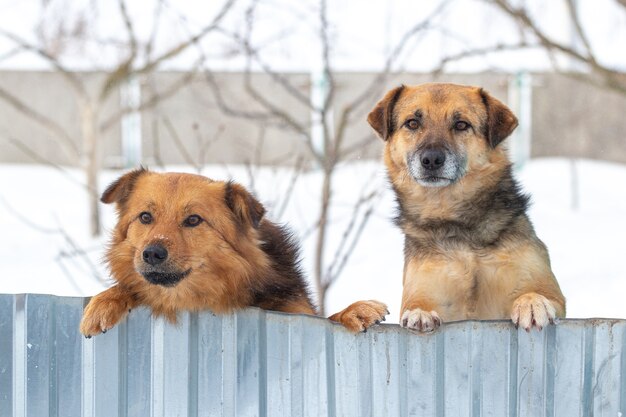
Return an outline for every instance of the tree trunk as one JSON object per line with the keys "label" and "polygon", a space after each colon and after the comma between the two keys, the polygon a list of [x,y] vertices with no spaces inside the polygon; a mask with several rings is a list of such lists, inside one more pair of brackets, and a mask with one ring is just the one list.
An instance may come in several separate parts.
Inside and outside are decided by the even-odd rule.
{"label": "tree trunk", "polygon": [[89,206],[90,226],[90,231],[92,236],[99,236],[101,232],[99,201],[98,172],[100,172],[99,161],[97,124],[96,117],[97,113],[94,109],[92,104],[87,103],[82,106],[83,108],[81,112],[82,131],[84,150],[83,168],[86,174]]}
{"label": "tree trunk", "polygon": [[324,167],[324,175],[322,187],[321,203],[318,227],[317,243],[316,243],[314,277],[317,291],[320,314],[324,316],[326,308],[326,293],[330,283],[324,281],[324,251],[326,247],[326,237],[327,227],[332,191],[331,187],[332,181],[333,168]]}

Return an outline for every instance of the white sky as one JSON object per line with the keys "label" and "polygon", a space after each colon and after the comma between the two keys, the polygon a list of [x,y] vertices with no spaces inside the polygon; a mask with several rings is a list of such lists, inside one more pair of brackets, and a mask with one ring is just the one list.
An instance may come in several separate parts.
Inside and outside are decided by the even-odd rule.
{"label": "white sky", "polygon": [[[368,0],[350,1],[328,0],[328,12],[331,30],[331,55],[334,69],[354,71],[376,70],[382,67],[389,52],[411,27],[426,19],[441,4],[441,0]],[[101,41],[125,41],[126,34],[115,0],[70,0],[28,1],[0,0],[0,28],[35,42],[44,22],[44,34],[57,33],[59,26],[71,31],[82,20],[92,41],[84,44],[71,43],[63,56],[63,62],[72,68],[95,69],[109,66],[126,55],[118,47],[103,46]],[[411,39],[405,46],[397,67],[413,71],[428,71],[444,56],[479,47],[505,43],[515,43],[518,39],[518,31],[512,21],[481,0],[451,0],[442,14],[430,20],[431,30]],[[317,34],[319,29],[318,2],[313,0],[262,0],[255,13],[252,41],[255,46],[263,45],[263,59],[276,70],[310,72],[319,66],[320,49]],[[613,4],[614,0],[579,0],[580,11],[587,34],[600,62],[626,70],[626,12]],[[164,11],[158,25],[157,50],[165,50],[209,22],[221,7],[222,3],[215,1],[170,0],[164,2]],[[547,69],[550,65],[545,55],[539,52],[528,51],[521,53],[507,53],[465,60],[449,66],[448,71],[472,72],[486,70],[518,71]],[[572,31],[567,22],[566,11],[562,1],[530,0],[529,6],[533,16],[538,17],[544,31],[568,43],[572,42]],[[234,44],[226,35],[215,33],[208,36],[203,43],[204,52],[210,57],[209,65],[216,69],[237,70],[242,68],[243,60],[232,53]],[[129,10],[140,39],[147,40],[154,26],[154,12],[157,3],[153,0],[127,0]],[[5,57],[13,48],[12,43],[0,36],[0,69],[42,69],[47,67],[40,59],[27,52]],[[238,0],[221,25],[225,31],[241,34],[248,30],[245,13],[252,0]],[[191,50],[163,68],[185,69],[197,59],[195,51]]]}

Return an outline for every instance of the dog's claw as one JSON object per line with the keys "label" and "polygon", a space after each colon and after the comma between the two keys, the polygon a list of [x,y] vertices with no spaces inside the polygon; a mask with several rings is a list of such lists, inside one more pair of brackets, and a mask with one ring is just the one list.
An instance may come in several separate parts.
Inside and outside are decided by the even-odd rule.
{"label": "dog's claw", "polygon": [[527,293],[518,297],[515,301],[512,309],[511,318],[516,327],[520,326],[526,330],[526,332],[530,332],[534,326],[539,332],[548,325],[554,323],[556,319],[556,310],[553,304],[542,295],[535,293]]}
{"label": "dog's claw", "polygon": [[350,330],[355,333],[362,332],[366,332],[366,329],[370,326],[381,323],[379,322],[385,318],[383,314],[387,307],[384,304],[374,300],[364,300],[355,302],[340,312],[336,313],[329,317],[330,320],[341,323]]}
{"label": "dog's claw", "polygon": [[410,329],[419,331],[423,333],[430,333],[436,330],[443,322],[439,316],[435,311],[425,311],[418,308],[410,310],[405,310],[401,318],[402,326]]}
{"label": "dog's claw", "polygon": [[105,334],[107,331],[107,329],[103,329],[102,332],[102,334]]}
{"label": "dog's claw", "polygon": [[91,339],[93,337],[90,335],[85,335],[84,337],[87,339]]}

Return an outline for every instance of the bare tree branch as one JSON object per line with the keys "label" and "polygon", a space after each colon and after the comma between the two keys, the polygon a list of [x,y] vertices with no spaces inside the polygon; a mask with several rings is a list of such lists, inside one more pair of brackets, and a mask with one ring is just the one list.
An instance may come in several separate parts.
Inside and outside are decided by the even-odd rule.
{"label": "bare tree branch", "polygon": [[[156,58],[149,60],[142,66],[136,69],[133,68],[133,64],[137,55],[132,49],[129,58],[118,66],[108,77],[100,94],[100,101],[106,99],[113,89],[131,76],[151,73],[159,67],[163,63],[176,57],[185,51],[191,46],[201,41],[207,34],[216,29],[227,13],[232,7],[236,0],[227,0],[213,20],[196,34],[166,51]],[[123,0],[120,0],[120,7],[124,14],[126,11]],[[131,21],[127,14],[123,19]],[[132,25],[128,29],[132,34]]]}
{"label": "bare tree branch", "polygon": [[574,19],[573,24],[587,51],[588,55],[584,55],[571,46],[559,42],[547,35],[529,15],[527,11],[523,8],[518,8],[513,5],[507,0],[489,0],[515,20],[523,27],[529,30],[539,41],[542,46],[548,51],[557,51],[589,67],[595,75],[599,76],[605,86],[626,95],[626,80],[623,72],[612,69],[599,63],[595,58],[591,52],[591,47],[580,25],[577,13],[571,8],[570,17]]}
{"label": "bare tree branch", "polygon": [[237,0],[227,0],[221,9],[211,22],[202,29],[195,35],[167,51],[155,59],[146,63],[144,66],[134,71],[137,74],[141,74],[150,73],[163,63],[177,56],[181,53],[185,51],[188,47],[197,43],[205,37],[209,33],[219,27],[220,23]]}
{"label": "bare tree branch", "polygon": [[57,234],[59,230],[43,226],[32,221],[27,217],[21,214],[21,212],[12,206],[4,197],[0,196],[0,205],[4,206],[7,211],[18,220],[25,225],[34,230],[40,233],[45,234]]}
{"label": "bare tree branch", "polygon": [[194,123],[192,127],[196,133],[198,150],[198,164],[202,167],[204,167],[206,163],[206,154],[211,146],[215,143],[222,139],[222,135],[225,130],[225,126],[222,124],[218,125],[217,129],[213,134],[212,138],[206,140],[202,138],[199,128],[198,124]]}
{"label": "bare tree branch", "polygon": [[58,138],[67,156],[74,160],[79,156],[80,152],[73,139],[65,129],[54,121],[43,114],[37,111],[0,86],[0,99],[2,99],[20,113],[51,132]]}
{"label": "bare tree branch", "polygon": [[515,44],[497,44],[481,48],[471,49],[463,51],[459,53],[446,56],[440,60],[438,66],[433,69],[430,73],[435,77],[441,75],[445,70],[447,65],[450,63],[459,61],[468,58],[487,55],[491,53],[494,53],[506,51],[513,51],[537,48],[539,45],[532,45],[523,41]]}
{"label": "bare tree branch", "polygon": [[43,234],[50,235],[58,235],[62,236],[65,242],[71,248],[69,252],[61,249],[55,260],[66,276],[69,282],[76,290],[80,291],[81,289],[78,285],[74,277],[61,262],[63,258],[72,258],[78,256],[87,265],[94,277],[101,283],[105,283],[98,269],[90,259],[86,250],[78,245],[72,237],[63,227],[51,228],[45,227],[35,223],[23,215],[0,196],[0,205],[4,206],[7,211],[20,222],[31,229]]}
{"label": "bare tree branch", "polygon": [[591,45],[582,27],[579,17],[576,4],[573,2],[576,0],[565,0],[572,25],[575,28],[577,35],[585,48],[588,58],[592,62],[596,62]]}
{"label": "bare tree branch", "polygon": [[[126,115],[133,112],[142,112],[150,109],[173,96],[179,91],[190,83],[196,76],[197,72],[193,69],[188,72],[184,72],[176,81],[172,83],[162,92],[155,92],[147,99],[141,103],[136,108],[126,107],[121,109],[106,119],[99,125],[99,129],[104,133],[114,126]],[[200,68],[199,63],[194,68]]]}
{"label": "bare tree branch", "polygon": [[160,168],[164,170],[165,169],[165,165],[161,157],[160,140],[160,136],[159,123],[158,119],[152,119],[152,125],[153,151],[153,155],[156,165]]}
{"label": "bare tree branch", "polygon": [[550,39],[532,20],[523,8],[516,8],[506,0],[490,0],[516,20],[521,23],[535,35],[541,43],[543,45],[551,49],[555,49],[581,61],[586,61],[588,57],[582,56],[579,52],[568,46]]}
{"label": "bare tree branch", "polygon": [[[251,76],[252,72],[251,65],[253,59],[256,55],[251,46],[251,38],[254,26],[254,14],[259,0],[254,0],[246,11],[246,32],[242,41],[246,53],[247,63],[244,75],[244,86],[247,93],[268,113],[308,139],[307,142],[311,141],[306,127],[298,122],[286,111],[275,105],[265,98],[253,85],[251,81]],[[310,106],[308,98],[304,96],[286,80],[284,76],[277,75],[267,66],[262,65],[263,70],[267,73],[283,87],[292,96],[302,103],[306,103]],[[261,60],[257,58],[257,61],[262,64]],[[314,151],[312,146],[310,150]]]}
{"label": "bare tree branch", "polygon": [[[291,96],[302,104],[310,109],[320,111],[312,106],[309,96],[301,92],[299,88],[292,83],[285,75],[274,70],[262,57],[261,51],[270,44],[276,41],[280,41],[288,35],[284,32],[262,45],[252,45],[251,38],[254,25],[253,12],[259,0],[253,2],[246,12],[246,31],[244,36],[231,32],[226,31],[220,28],[220,32],[231,39],[242,47],[244,53],[249,61],[257,65],[261,71],[268,75]],[[202,50],[200,53],[205,54]]]}
{"label": "bare tree branch", "polygon": [[277,207],[275,210],[275,216],[276,220],[280,220],[283,216],[290,200],[293,195],[293,191],[297,182],[303,171],[305,161],[303,157],[298,157],[292,170],[292,174],[289,182],[284,194],[284,199],[283,197],[282,202],[278,202]]}
{"label": "bare tree branch", "polygon": [[51,55],[46,51],[44,49],[30,43],[20,37],[1,28],[0,29],[0,35],[5,37],[13,42],[22,49],[34,53],[42,58],[47,62],[64,77],[80,96],[83,100],[88,97],[88,95],[85,87],[76,74],[72,72],[63,65],[60,62],[57,58]]}
{"label": "bare tree branch", "polygon": [[290,115],[288,111],[282,109],[265,98],[263,94],[258,91],[253,85],[251,78],[251,73],[249,69],[244,73],[244,87],[249,96],[254,99],[256,103],[260,104],[269,113],[289,127],[300,134],[307,139],[307,144],[311,151],[313,156],[319,159],[319,156],[311,144],[310,135],[307,128]]}
{"label": "bare tree branch", "polygon": [[130,56],[129,61],[137,55],[138,44],[133,25],[133,23],[128,13],[125,0],[118,0],[118,4],[123,21],[127,32],[128,40],[128,46],[130,50]]}
{"label": "bare tree branch", "polygon": [[100,89],[99,100],[102,103],[108,96],[115,89],[119,83],[128,78],[132,70],[133,63],[137,56],[138,46],[137,39],[134,30],[132,21],[127,11],[125,0],[118,0],[118,5],[123,22],[127,32],[129,53],[128,57],[118,64],[113,71],[108,74]]}
{"label": "bare tree branch", "polygon": [[145,56],[148,61],[152,59],[152,54],[154,46],[160,27],[161,16],[164,6],[164,0],[157,0],[153,14],[153,23],[152,28],[149,39],[145,47]]}
{"label": "bare tree branch", "polygon": [[[226,115],[243,119],[247,119],[265,124],[277,124],[277,116],[267,111],[254,111],[244,110],[231,106],[225,99],[218,81],[217,81],[214,73],[207,69],[204,69],[203,74],[205,80],[211,89],[213,93],[217,107]],[[297,127],[296,132],[308,138],[309,134],[308,131],[298,128]]]}
{"label": "bare tree branch", "polygon": [[202,168],[194,159],[188,151],[173,125],[170,120],[167,116],[162,116],[162,120],[171,137],[180,153],[183,158],[188,165],[194,166],[197,172],[200,172]]}
{"label": "bare tree branch", "polygon": [[[335,251],[335,255],[333,260],[328,266],[324,277],[323,284],[327,287],[331,285],[340,275],[347,263],[372,213],[374,208],[373,201],[382,194],[380,189],[376,189],[367,193],[362,192],[360,197],[353,207],[352,215],[350,217],[350,221],[344,231],[338,247]],[[362,207],[367,205],[363,214],[357,226],[357,220]]]}
{"label": "bare tree branch", "polygon": [[262,71],[268,75],[290,95],[303,105],[310,109],[319,111],[319,109],[314,109],[308,96],[304,94],[295,86],[291,82],[286,76],[273,70],[261,57],[258,51],[247,45],[246,48],[246,52],[251,60],[253,62],[257,64]]}
{"label": "bare tree branch", "polygon": [[224,113],[231,116],[258,121],[267,124],[278,122],[286,126],[300,135],[311,152],[312,156],[319,161],[319,156],[312,144],[310,133],[306,126],[302,124],[280,107],[272,103],[263,96],[253,85],[251,80],[252,72],[250,65],[250,59],[248,59],[248,64],[244,72],[244,89],[253,100],[264,109],[261,111],[250,111],[237,109],[231,106],[225,101],[219,85],[213,73],[206,68],[203,72],[208,85],[210,86],[214,95],[218,107]]}
{"label": "bare tree branch", "polygon": [[348,159],[358,152],[363,150],[363,148],[370,147],[376,143],[376,138],[374,134],[369,133],[359,140],[355,141],[354,143],[349,146],[344,147],[341,151],[339,158],[340,160],[344,160]]}
{"label": "bare tree branch", "polygon": [[327,0],[320,0],[319,14],[320,24],[320,33],[319,33],[322,49],[322,69],[329,85],[329,90],[321,111],[325,113],[330,107],[335,95],[336,86],[331,65],[331,53],[330,24],[327,15]]}
{"label": "bare tree branch", "polygon": [[[330,27],[327,16],[327,9],[326,0],[320,0],[319,5],[319,14],[320,28],[319,37],[322,49],[322,64],[323,82],[327,83],[328,91],[324,91],[325,95],[322,107],[318,110],[323,132],[324,148],[327,153],[328,158],[325,162],[325,169],[329,169],[336,159],[338,146],[343,137],[331,137],[331,130],[329,118],[329,114],[331,111],[331,105],[334,99],[336,88],[335,80],[332,72],[330,60]],[[331,147],[331,142],[335,143]]]}
{"label": "bare tree branch", "polygon": [[379,71],[377,75],[367,87],[363,89],[362,93],[356,96],[347,107],[346,111],[353,112],[360,104],[367,103],[372,96],[378,96],[385,87],[385,82],[392,70],[393,66],[408,44],[410,39],[419,34],[424,33],[430,29],[433,25],[433,21],[446,10],[450,2],[447,0],[442,0],[435,10],[424,19],[416,24],[404,33],[386,58],[383,68]]}
{"label": "bare tree branch", "polygon": [[0,56],[0,62],[12,58],[12,57],[17,55],[22,52],[21,48],[17,47],[8,51],[1,55]]}
{"label": "bare tree branch", "polygon": [[62,235],[67,245],[70,247],[70,251],[61,250],[56,258],[57,262],[64,272],[70,281],[76,287],[78,287],[73,276],[64,265],[62,261],[65,259],[71,259],[78,257],[86,266],[96,280],[105,285],[106,281],[101,275],[100,272],[96,266],[91,260],[86,250],[79,245],[65,229],[59,226],[58,233]]}
{"label": "bare tree branch", "polygon": [[87,184],[74,178],[68,170],[64,167],[51,161],[47,158],[41,155],[37,152],[20,141],[12,137],[5,137],[5,141],[6,140],[26,155],[38,163],[42,165],[49,166],[60,172],[72,183],[78,185],[89,192],[90,188]]}

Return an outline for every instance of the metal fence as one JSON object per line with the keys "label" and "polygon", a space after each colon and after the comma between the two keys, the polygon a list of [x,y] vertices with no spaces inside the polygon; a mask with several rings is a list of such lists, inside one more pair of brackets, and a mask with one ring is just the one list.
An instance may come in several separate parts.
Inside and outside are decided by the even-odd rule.
{"label": "metal fence", "polygon": [[128,320],[107,333],[88,340],[79,335],[77,328],[86,299],[35,295],[0,295],[0,417],[82,416],[238,416],[342,416],[507,416],[626,416],[626,320],[565,320],[540,332],[525,333],[506,322],[460,322],[447,324],[434,334],[424,335],[407,331],[395,325],[382,325],[356,336],[321,318],[273,313],[251,308],[233,315],[181,314],[177,327],[151,317],[146,309],[133,310]]}

